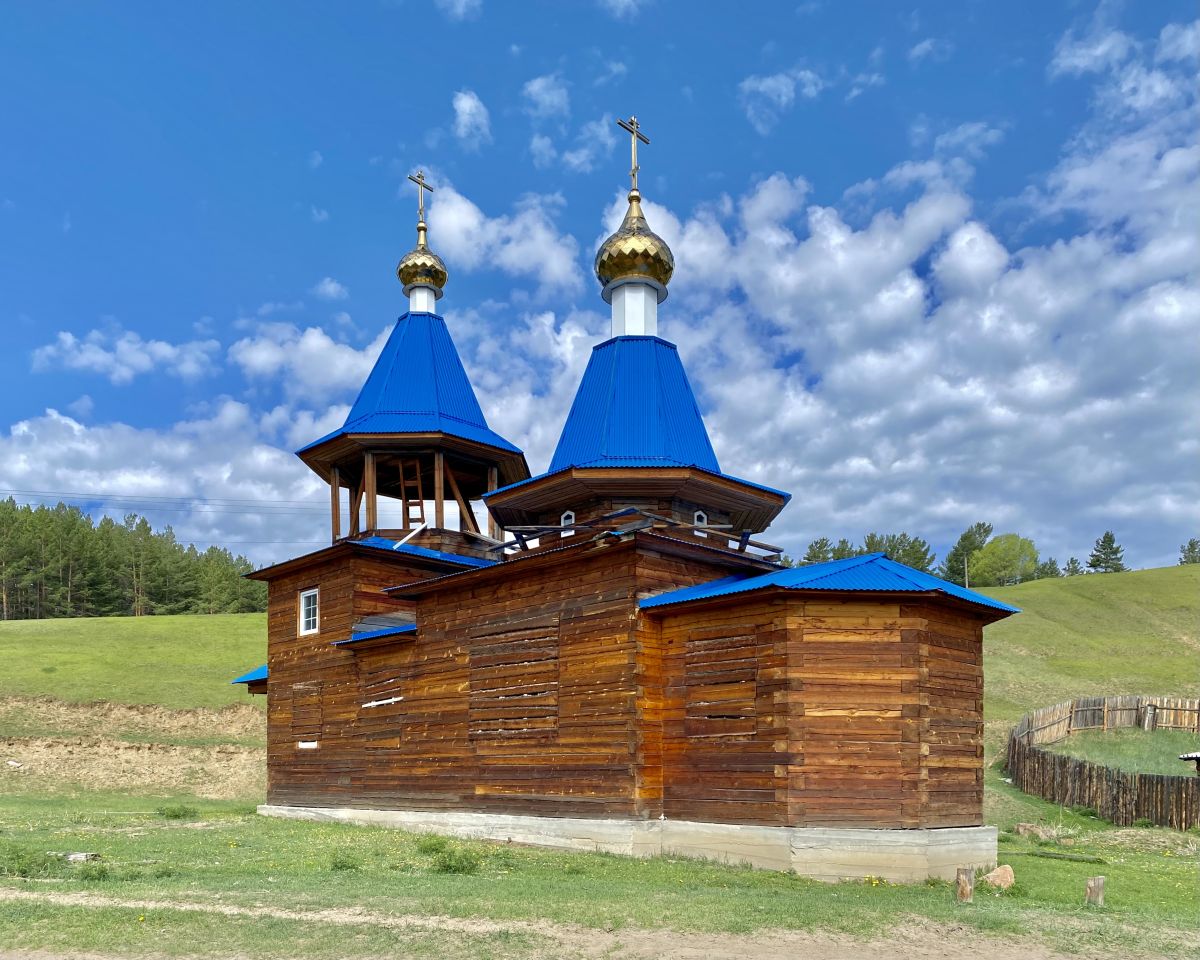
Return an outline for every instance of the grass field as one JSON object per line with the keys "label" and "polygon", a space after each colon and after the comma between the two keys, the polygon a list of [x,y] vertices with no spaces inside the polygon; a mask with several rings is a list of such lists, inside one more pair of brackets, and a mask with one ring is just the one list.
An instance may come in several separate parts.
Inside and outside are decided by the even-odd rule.
{"label": "grass field", "polygon": [[1047,746],[1051,751],[1076,757],[1097,764],[1127,771],[1172,776],[1190,776],[1196,774],[1193,763],[1179,761],[1179,755],[1200,750],[1200,736],[1179,730],[1161,730],[1149,732],[1138,729],[1123,729],[1111,731],[1084,731],[1070,735],[1066,739]]}
{"label": "grass field", "polygon": [[[163,956],[272,958],[445,957],[694,957],[853,956],[855,938],[897,957],[904,937],[912,938],[913,955],[933,956],[931,943],[984,960],[1039,960],[1054,951],[1085,956],[1200,957],[1194,934],[1200,835],[1153,828],[1120,829],[1022,794],[1006,782],[994,759],[1008,720],[1031,708],[1083,693],[1139,692],[1195,695],[1200,668],[1195,630],[1198,571],[1181,568],[1029,585],[994,592],[1027,611],[987,632],[988,726],[985,820],[1001,828],[1000,861],[1014,866],[1018,884],[1005,895],[978,888],[974,905],[958,906],[949,885],[898,886],[865,880],[830,886],[781,874],[668,858],[640,861],[598,854],[567,854],[347,826],[262,819],[252,812],[262,797],[262,703],[227,681],[264,660],[264,622],[257,616],[0,624],[0,783],[0,950],[41,950],[43,960],[88,952],[99,957]],[[1107,905],[1098,911],[1082,906],[1084,879],[1097,873],[1107,876]],[[47,851],[98,853],[99,861],[70,865]],[[1018,821],[1038,824],[1042,838],[1015,835]]]}

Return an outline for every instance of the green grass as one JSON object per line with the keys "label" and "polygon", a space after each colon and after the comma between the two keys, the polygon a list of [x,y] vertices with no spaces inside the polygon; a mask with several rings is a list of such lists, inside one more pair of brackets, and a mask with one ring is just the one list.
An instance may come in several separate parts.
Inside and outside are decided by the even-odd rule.
{"label": "green grass", "polygon": [[[106,907],[0,904],[0,943],[44,948],[62,944],[59,929],[75,930],[77,948],[136,954],[186,942],[198,921],[185,905],[213,903],[250,910],[264,905],[298,911],[358,910],[385,918],[442,916],[500,921],[549,921],[605,930],[667,927],[681,931],[747,933],[768,929],[823,931],[860,937],[883,936],[897,924],[929,921],[1003,934],[1032,934],[1058,947],[1183,956],[1191,947],[1199,837],[1153,829],[1115,831],[1098,821],[1064,812],[993,782],[1002,799],[1001,827],[1027,819],[1055,824],[1062,838],[1052,849],[1102,857],[1105,865],[1041,858],[1048,844],[1004,834],[1000,861],[1014,864],[1019,893],[1000,896],[981,888],[969,909],[956,905],[950,884],[898,885],[855,882],[831,885],[787,875],[674,858],[643,860],[600,854],[571,854],[460,840],[433,845],[420,835],[388,830],[258,818],[247,804],[186,799],[201,819],[196,823],[165,818],[155,809],[162,801],[113,793],[0,796],[0,875],[6,860],[34,861],[46,851],[86,850],[100,854],[108,875],[90,877],[66,863],[39,881],[0,876],[0,888],[57,893],[87,892],[110,900]],[[250,922],[234,922],[217,941],[191,941],[191,955],[273,957],[359,955],[359,943],[338,946],[321,918],[278,920],[278,936],[263,934]],[[465,956],[521,956],[531,943],[460,942],[451,937],[448,944]],[[162,903],[153,916],[157,937],[146,941],[134,929],[136,911],[115,908],[113,901]],[[1085,878],[1102,871],[1107,877],[1107,906],[1099,912],[1081,906]],[[446,870],[447,853],[473,865],[469,871]],[[367,955],[378,943],[364,923],[361,953]]]}
{"label": "green grass", "polygon": [[[46,696],[69,702],[108,701],[127,704],[154,704],[176,709],[220,706],[251,701],[242,686],[231,686],[229,681],[266,661],[266,614],[233,615],[74,619],[0,622],[0,696]],[[252,698],[261,706],[263,698]]]}
{"label": "green grass", "polygon": [[1131,772],[1176,776],[1190,776],[1195,774],[1195,766],[1177,759],[1181,754],[1200,750],[1200,736],[1179,730],[1164,730],[1149,732],[1138,729],[1124,729],[1106,732],[1100,731],[1084,731],[1070,735],[1064,740],[1046,746],[1051,751],[1076,757],[1097,764]]}
{"label": "green grass", "polygon": [[1013,722],[1029,710],[1081,695],[1151,694],[1200,697],[1200,564],[1150,570],[1036,581],[1006,588],[990,588],[980,591],[1021,608],[1023,613],[985,628],[985,717]]}

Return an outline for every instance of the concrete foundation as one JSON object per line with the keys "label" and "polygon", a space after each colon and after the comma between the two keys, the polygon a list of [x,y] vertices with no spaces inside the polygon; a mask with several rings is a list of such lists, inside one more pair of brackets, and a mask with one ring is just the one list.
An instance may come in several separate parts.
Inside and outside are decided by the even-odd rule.
{"label": "concrete foundation", "polygon": [[265,805],[257,808],[260,814],[285,818],[353,823],[436,833],[472,839],[489,839],[578,851],[603,851],[643,857],[676,854],[784,871],[826,881],[878,877],[895,882],[920,882],[928,878],[953,880],[958,867],[992,868],[997,862],[997,829],[989,826],[911,830],[771,827],[683,821],[556,818],[445,811],[417,811]]}

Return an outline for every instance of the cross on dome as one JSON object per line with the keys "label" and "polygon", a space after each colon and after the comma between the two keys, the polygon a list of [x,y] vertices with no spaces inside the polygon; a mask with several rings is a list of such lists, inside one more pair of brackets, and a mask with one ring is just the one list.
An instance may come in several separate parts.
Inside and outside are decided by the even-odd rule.
{"label": "cross on dome", "polygon": [[397,266],[397,275],[410,299],[410,312],[432,312],[435,301],[443,296],[442,289],[449,278],[444,262],[429,249],[427,239],[427,225],[425,219],[424,190],[433,192],[434,188],[425,178],[423,170],[418,170],[415,175],[409,174],[407,178],[417,186],[418,200],[417,246],[402,258]]}
{"label": "cross on dome", "polygon": [[631,168],[630,173],[632,190],[637,191],[638,187],[637,176],[640,168],[637,159],[637,145],[639,141],[649,146],[650,140],[640,132],[640,125],[636,115],[632,115],[628,121],[620,119],[617,120],[617,125],[631,134]]}

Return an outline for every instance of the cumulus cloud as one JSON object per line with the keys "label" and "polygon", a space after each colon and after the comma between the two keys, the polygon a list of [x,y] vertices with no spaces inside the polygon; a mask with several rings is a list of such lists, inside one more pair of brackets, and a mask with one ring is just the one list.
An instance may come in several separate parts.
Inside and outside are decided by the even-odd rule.
{"label": "cumulus cloud", "polygon": [[557,151],[550,137],[542,134],[534,134],[530,142],[530,153],[535,167],[541,169],[551,166],[557,157]]}
{"label": "cumulus cloud", "polygon": [[452,101],[455,115],[453,129],[456,137],[468,150],[477,150],[482,145],[491,141],[489,111],[475,92],[465,89],[457,92]]}
{"label": "cumulus cloud", "polygon": [[1058,42],[1048,69],[1051,75],[1071,74],[1076,75],[1105,71],[1124,61],[1133,51],[1136,45],[1132,38],[1120,30],[1105,27],[1098,21],[1082,36],[1073,30],[1065,34]]}
{"label": "cumulus cloud", "polygon": [[335,301],[347,299],[349,295],[348,289],[332,277],[326,276],[311,289],[312,294],[323,300]]}
{"label": "cumulus cloud", "polygon": [[532,78],[523,85],[522,92],[526,102],[526,109],[535,119],[566,119],[570,113],[570,101],[568,88],[564,80],[555,73]]}
{"label": "cumulus cloud", "polygon": [[582,278],[577,262],[579,247],[575,238],[560,232],[554,222],[553,215],[563,201],[559,195],[529,195],[518,202],[511,214],[492,217],[449,185],[439,188],[431,205],[431,221],[436,220],[438,246],[444,257],[456,266],[474,269],[483,266],[497,268],[510,275],[535,280],[541,294],[574,292],[581,288]]}
{"label": "cumulus cloud", "polygon": [[918,42],[909,49],[907,56],[910,63],[918,64],[926,60],[932,60],[939,61],[947,59],[953,51],[954,46],[951,42],[933,37],[928,37]]}
{"label": "cumulus cloud", "polygon": [[583,125],[577,135],[575,148],[562,152],[562,161],[567,168],[579,172],[590,172],[601,158],[610,155],[617,141],[614,130],[615,126],[611,114],[607,114]]}
{"label": "cumulus cloud", "polygon": [[228,348],[228,357],[250,380],[273,380],[281,383],[286,394],[295,398],[324,399],[361,386],[383,347],[390,329],[385,329],[363,350],[335,340],[321,327],[310,326],[302,329],[293,323],[258,323],[253,334],[235,342]]}
{"label": "cumulus cloud", "polygon": [[806,99],[815,99],[824,87],[824,83],[818,74],[810,70],[798,68],[766,76],[756,75],[748,77],[739,84],[739,97],[748,120],[758,133],[766,135],[773,129],[783,113],[793,106],[797,92]]}
{"label": "cumulus cloud", "polygon": [[189,381],[214,372],[216,365],[214,358],[220,347],[216,340],[199,340],[177,343],[153,339],[145,340],[137,333],[115,326],[110,329],[91,331],[80,338],[67,331],[60,331],[53,342],[37,348],[33,354],[33,370],[39,372],[66,370],[86,371],[102,375],[117,385],[129,384],[138,375],[160,371]]}

